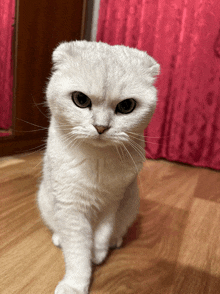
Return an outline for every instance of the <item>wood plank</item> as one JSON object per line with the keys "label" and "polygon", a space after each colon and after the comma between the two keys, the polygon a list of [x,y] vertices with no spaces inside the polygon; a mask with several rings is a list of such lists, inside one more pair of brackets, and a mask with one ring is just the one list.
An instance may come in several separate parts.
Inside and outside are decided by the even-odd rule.
{"label": "wood plank", "polygon": [[[220,213],[219,194],[220,172],[173,163],[162,160],[155,161],[147,160],[140,174],[139,181],[141,203],[139,215],[136,221],[129,230],[120,249],[110,251],[107,259],[102,265],[93,267],[93,275],[90,292],[92,294],[138,294],[220,294]],[[62,251],[51,243],[51,232],[43,225],[36,203],[37,184],[41,173],[41,165],[42,153],[37,153],[9,158],[0,161],[0,270],[0,293],[19,293],[23,294],[34,293],[51,294],[64,273],[64,264]]]}

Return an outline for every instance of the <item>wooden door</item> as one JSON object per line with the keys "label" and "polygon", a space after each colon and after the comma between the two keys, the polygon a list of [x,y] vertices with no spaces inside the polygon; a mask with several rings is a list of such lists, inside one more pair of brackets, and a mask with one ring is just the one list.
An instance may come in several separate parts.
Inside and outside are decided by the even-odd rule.
{"label": "wooden door", "polygon": [[16,4],[15,39],[14,50],[14,83],[13,118],[12,135],[8,137],[0,137],[0,156],[4,156],[24,152],[28,152],[41,147],[45,142],[48,124],[48,109],[44,106],[45,98],[45,89],[48,76],[49,78],[51,67],[51,55],[53,50],[60,42],[65,41],[78,40],[83,38],[84,28],[84,20],[86,0],[18,0]]}

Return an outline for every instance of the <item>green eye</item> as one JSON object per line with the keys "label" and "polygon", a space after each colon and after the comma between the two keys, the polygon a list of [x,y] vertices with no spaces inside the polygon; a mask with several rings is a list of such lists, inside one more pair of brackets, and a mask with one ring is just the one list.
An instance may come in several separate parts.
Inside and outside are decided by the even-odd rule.
{"label": "green eye", "polygon": [[136,101],[133,99],[132,98],[124,100],[117,104],[116,109],[116,113],[118,113],[118,112],[123,114],[127,114],[132,112],[135,109],[136,105]]}
{"label": "green eye", "polygon": [[80,108],[84,108],[91,107],[91,102],[90,98],[85,95],[85,94],[81,92],[76,91],[72,93],[72,100],[76,106]]}

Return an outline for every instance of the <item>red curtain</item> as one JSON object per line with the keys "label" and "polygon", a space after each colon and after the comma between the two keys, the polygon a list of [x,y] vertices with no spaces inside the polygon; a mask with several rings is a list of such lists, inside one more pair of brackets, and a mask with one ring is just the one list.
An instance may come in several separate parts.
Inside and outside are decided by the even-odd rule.
{"label": "red curtain", "polygon": [[12,26],[14,22],[15,8],[15,0],[5,0],[0,2],[0,128],[5,129],[9,129],[12,124],[12,91],[13,85],[12,64],[12,42],[13,28]]}
{"label": "red curtain", "polygon": [[158,91],[158,102],[156,111],[149,126],[145,132],[146,138],[146,156],[150,158],[165,158],[172,161],[177,161],[198,166],[220,169],[220,34],[220,5],[219,0],[128,0],[101,0],[98,26],[97,39],[110,44],[122,44],[146,51],[161,64],[161,73],[156,84]]}

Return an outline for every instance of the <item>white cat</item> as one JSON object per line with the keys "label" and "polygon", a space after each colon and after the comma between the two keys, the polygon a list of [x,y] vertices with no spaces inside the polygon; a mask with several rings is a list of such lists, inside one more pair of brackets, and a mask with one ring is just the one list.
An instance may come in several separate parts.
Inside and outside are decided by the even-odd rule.
{"label": "white cat", "polygon": [[112,46],[99,42],[75,41],[59,45],[53,53],[53,72],[47,87],[47,99],[51,114],[51,118],[46,150],[44,158],[43,176],[38,195],[38,204],[44,221],[53,232],[52,240],[55,245],[60,245],[64,254],[66,269],[66,273],[63,279],[56,288],[55,294],[88,293],[91,274],[91,262],[98,264],[104,260],[110,246],[119,247],[128,228],[136,218],[139,207],[139,203],[137,183],[137,174],[141,170],[144,157],[144,141],[142,135],[150,120],[154,111],[156,103],[156,90],[153,84],[155,78],[159,71],[159,66],[152,57],[141,51],[123,46]]}

